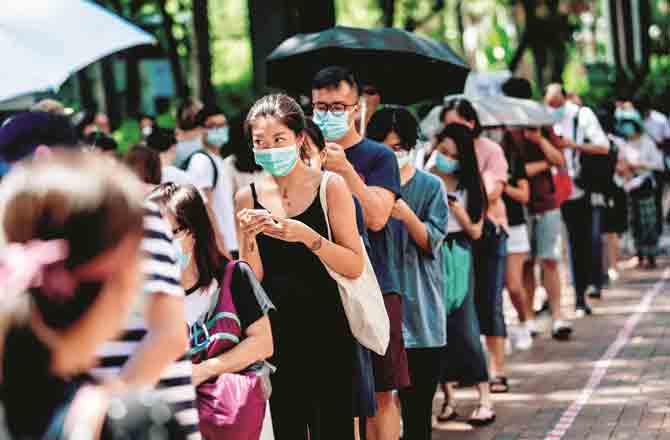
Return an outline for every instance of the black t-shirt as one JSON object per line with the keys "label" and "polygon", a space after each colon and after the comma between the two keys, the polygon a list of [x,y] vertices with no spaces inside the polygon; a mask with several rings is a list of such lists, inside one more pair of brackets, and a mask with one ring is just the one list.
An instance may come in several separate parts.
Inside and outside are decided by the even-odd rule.
{"label": "black t-shirt", "polygon": [[[236,308],[241,327],[243,333],[250,326],[259,319],[268,313],[274,307],[250,266],[245,262],[240,261],[235,266],[231,282],[231,295]],[[221,267],[223,268],[220,282],[223,283],[223,276],[228,260],[224,260]],[[186,291],[186,295],[198,294],[193,288]]]}
{"label": "black t-shirt", "polygon": [[243,332],[256,321],[266,315],[274,307],[250,266],[244,262],[239,262],[236,266],[233,275],[231,285],[231,291],[234,303],[237,309],[237,313],[241,323],[241,327]]}
{"label": "black t-shirt", "polygon": [[[527,176],[525,168],[526,162],[520,152],[512,146],[508,146],[505,149],[505,155],[509,165],[509,172],[508,183],[516,187],[518,180],[527,179]],[[525,223],[524,209],[522,204],[514,200],[506,194],[503,194],[503,199],[506,206],[508,221],[510,226],[517,226]]]}
{"label": "black t-shirt", "polygon": [[[388,190],[398,198],[401,192],[399,168],[394,152],[384,145],[368,139],[363,139],[361,142],[344,150],[347,158],[366,185],[380,187]],[[395,246],[392,232],[388,224],[379,231],[368,230],[368,237],[370,244],[370,259],[379,282],[380,287],[383,293],[400,293],[400,282],[398,276],[399,268],[395,268],[393,254]],[[390,218],[389,222],[396,221]]]}

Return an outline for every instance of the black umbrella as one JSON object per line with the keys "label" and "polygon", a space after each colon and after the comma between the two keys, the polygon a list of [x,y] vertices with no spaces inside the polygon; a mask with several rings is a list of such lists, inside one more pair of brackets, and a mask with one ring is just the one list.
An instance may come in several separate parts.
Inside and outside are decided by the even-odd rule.
{"label": "black umbrella", "polygon": [[337,26],[321,32],[297,35],[286,40],[267,57],[268,84],[292,92],[309,94],[313,77],[320,69],[332,65],[346,66],[353,70],[361,82],[372,84],[381,91],[383,103],[410,104],[424,100],[462,92],[469,69],[463,60],[446,45],[403,30],[394,28],[362,29]]}

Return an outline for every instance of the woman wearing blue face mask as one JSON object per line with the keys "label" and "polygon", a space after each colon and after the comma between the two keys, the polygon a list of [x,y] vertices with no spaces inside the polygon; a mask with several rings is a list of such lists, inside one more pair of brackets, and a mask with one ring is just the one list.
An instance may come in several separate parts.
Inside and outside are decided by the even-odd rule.
{"label": "woman wearing blue face mask", "polygon": [[[479,170],[474,148],[474,136],[469,128],[461,124],[448,124],[436,137],[435,151],[426,168],[442,179],[447,189],[450,214],[448,221],[446,242],[453,248],[457,246],[471,255],[471,243],[481,237],[484,219],[488,205],[484,186]],[[450,384],[457,381],[462,386],[476,386],[479,393],[479,404],[469,419],[470,423],[475,426],[482,426],[492,423],[495,419],[490,393],[489,376],[486,361],[481,343],[479,323],[474,305],[472,268],[469,269],[470,275],[465,298],[460,306],[449,314],[447,318],[448,343],[444,352],[442,376],[440,381],[445,394],[445,401],[438,419],[442,422],[450,421],[458,416],[455,412],[454,392]],[[459,263],[471,265],[472,256]]]}
{"label": "woman wearing blue face mask", "polygon": [[[340,440],[354,439],[352,411],[354,339],[344,312],[337,285],[327,272],[326,266],[346,277],[356,278],[363,272],[363,249],[356,225],[355,208],[351,193],[341,177],[333,175],[326,179],[320,170],[308,166],[302,158],[306,158],[305,117],[299,105],[287,95],[270,95],[259,100],[250,111],[245,125],[252,142],[256,161],[270,174],[236,195],[241,257],[250,264],[277,308],[277,312],[270,314],[276,352],[271,362],[279,368],[273,378],[271,405],[276,440],[290,440],[312,438]],[[328,209],[326,218],[319,195],[321,185],[325,185]],[[328,223],[332,229],[333,241],[328,239]]]}
{"label": "woman wearing blue face mask", "polygon": [[446,312],[444,293],[444,271],[442,251],[447,231],[448,209],[442,182],[436,176],[414,168],[413,160],[419,132],[418,121],[406,108],[388,107],[375,113],[368,124],[368,136],[375,141],[382,142],[395,152],[400,172],[401,184],[401,198],[396,201],[392,213],[395,220],[391,225],[396,246],[396,267],[403,269],[399,271],[400,286],[404,296],[403,307],[403,335],[407,354],[411,386],[399,390],[405,438],[415,440],[430,440],[433,398],[441,371],[440,362],[447,341]]}

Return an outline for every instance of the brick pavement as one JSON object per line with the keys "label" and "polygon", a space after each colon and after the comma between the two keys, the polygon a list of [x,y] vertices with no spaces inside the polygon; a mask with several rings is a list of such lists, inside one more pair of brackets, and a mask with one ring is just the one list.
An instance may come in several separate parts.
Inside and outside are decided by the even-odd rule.
{"label": "brick pavement", "polygon": [[[663,269],[652,271],[628,271],[612,289],[605,290],[602,301],[593,301],[594,316],[575,321],[575,334],[570,342],[553,342],[548,333],[548,319],[544,322],[545,330],[535,341],[533,349],[527,352],[517,352],[508,357],[508,373],[511,389],[510,393],[494,396],[498,420],[492,426],[474,430],[464,423],[456,422],[438,425],[433,432],[433,440],[526,440],[545,439],[574,401],[578,399],[593,372],[597,362],[610,347],[630,316],[634,314],[642,298],[663,276]],[[598,386],[562,438],[566,440],[619,440],[670,439],[670,280],[658,293],[647,312],[642,315],[628,342],[613,360]],[[468,415],[475,405],[475,393],[470,390],[457,390],[458,413]],[[564,296],[568,301],[573,293],[568,289],[564,289]],[[437,396],[435,403],[436,413],[441,403],[441,396]],[[658,265],[663,268],[670,265],[670,260],[664,260]],[[568,311],[573,307],[571,301],[565,306]]]}

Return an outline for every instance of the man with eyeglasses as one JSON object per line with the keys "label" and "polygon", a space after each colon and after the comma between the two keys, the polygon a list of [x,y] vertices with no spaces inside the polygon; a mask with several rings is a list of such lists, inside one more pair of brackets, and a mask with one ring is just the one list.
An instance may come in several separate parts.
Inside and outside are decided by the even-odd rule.
{"label": "man with eyeglasses", "polygon": [[409,386],[408,364],[402,334],[402,304],[398,275],[400,268],[394,267],[393,254],[396,250],[389,223],[394,221],[390,215],[401,190],[398,165],[394,153],[384,145],[362,137],[356,130],[355,122],[360,113],[359,103],[360,89],[353,74],[345,68],[334,66],[323,69],[315,76],[312,86],[312,101],[314,109],[314,121],[321,129],[328,142],[323,166],[328,170],[341,175],[362,206],[370,242],[370,258],[382,290],[391,326],[390,343],[385,357],[374,355],[373,366],[378,410],[376,415],[368,419],[366,434],[369,440],[398,440],[400,435],[400,411],[394,400],[393,391]]}

